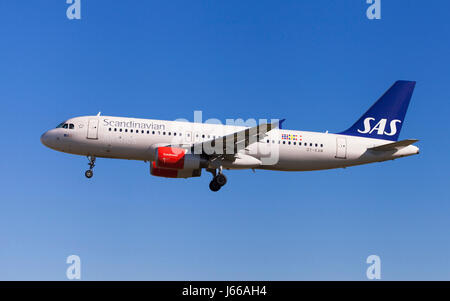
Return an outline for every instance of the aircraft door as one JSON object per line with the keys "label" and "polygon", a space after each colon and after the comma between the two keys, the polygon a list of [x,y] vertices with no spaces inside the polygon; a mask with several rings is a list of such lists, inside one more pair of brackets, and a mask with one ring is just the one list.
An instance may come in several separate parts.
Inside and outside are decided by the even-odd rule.
{"label": "aircraft door", "polygon": [[336,158],[345,159],[346,159],[347,151],[347,147],[346,138],[344,137],[337,137],[336,144]]}
{"label": "aircraft door", "polygon": [[98,139],[98,126],[99,122],[98,119],[89,119],[87,135],[88,140],[89,139]]}

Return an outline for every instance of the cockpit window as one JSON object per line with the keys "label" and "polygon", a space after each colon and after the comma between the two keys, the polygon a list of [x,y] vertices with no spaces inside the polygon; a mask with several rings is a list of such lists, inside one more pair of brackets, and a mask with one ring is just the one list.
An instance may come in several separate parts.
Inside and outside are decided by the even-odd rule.
{"label": "cockpit window", "polygon": [[64,122],[60,124],[55,128],[73,129],[74,129],[74,124],[70,123],[71,124],[67,123]]}

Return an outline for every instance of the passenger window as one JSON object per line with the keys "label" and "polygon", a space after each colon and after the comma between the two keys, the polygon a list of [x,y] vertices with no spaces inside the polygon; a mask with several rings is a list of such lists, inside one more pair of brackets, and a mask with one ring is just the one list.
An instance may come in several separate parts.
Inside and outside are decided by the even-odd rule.
{"label": "passenger window", "polygon": [[109,128],[109,132],[110,131],[113,129]]}
{"label": "passenger window", "polygon": [[296,145],[296,142],[293,142],[294,145]]}
{"label": "passenger window", "polygon": [[171,132],[168,132],[169,137],[171,134]]}
{"label": "passenger window", "polygon": [[178,133],[174,132],[174,136],[178,135],[176,134]]}
{"label": "passenger window", "polygon": [[130,132],[133,133],[133,129],[130,129]]}
{"label": "passenger window", "polygon": [[314,144],[310,143],[310,147],[311,146]]}
{"label": "passenger window", "polygon": [[289,140],[288,144],[290,145],[291,143]]}
{"label": "passenger window", "polygon": [[147,134],[151,133],[149,132],[151,131],[147,130]]}
{"label": "passenger window", "polygon": [[141,130],[142,135],[144,132],[144,130]]}
{"label": "passenger window", "polygon": [[126,130],[125,128],[125,132],[128,132],[127,128]]}
{"label": "passenger window", "polygon": [[319,146],[323,147],[323,144],[322,144]]}
{"label": "passenger window", "polygon": [[117,128],[114,128],[115,133],[117,130]]}
{"label": "passenger window", "polygon": [[315,146],[316,147],[319,145],[316,143]]}
{"label": "passenger window", "polygon": [[163,135],[167,134],[165,133],[167,132],[163,132]]}
{"label": "passenger window", "polygon": [[119,131],[122,132],[122,128],[120,128]]}
{"label": "passenger window", "polygon": [[153,136],[155,133],[155,131],[152,131]]}
{"label": "passenger window", "polygon": [[283,144],[285,144],[285,141],[283,141]]}

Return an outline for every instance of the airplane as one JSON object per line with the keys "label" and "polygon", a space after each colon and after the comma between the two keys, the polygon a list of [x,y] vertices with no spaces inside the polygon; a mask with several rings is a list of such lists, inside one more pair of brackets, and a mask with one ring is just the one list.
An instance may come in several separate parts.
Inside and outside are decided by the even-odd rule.
{"label": "airplane", "polygon": [[46,131],[41,137],[42,144],[57,151],[86,156],[89,161],[89,169],[84,173],[87,178],[92,178],[96,158],[110,158],[149,161],[151,175],[169,178],[183,178],[200,177],[203,169],[213,175],[209,187],[213,191],[219,191],[228,181],[223,171],[233,169],[253,169],[285,171],[307,171],[340,168],[390,160],[418,154],[420,149],[412,143],[419,141],[415,139],[397,140],[415,87],[416,81],[396,81],[351,127],[341,133],[316,132],[287,130],[282,127],[284,120],[277,120],[273,122],[264,122],[251,127],[244,126],[143,119],[96,115],[71,118],[59,124],[56,128]]}

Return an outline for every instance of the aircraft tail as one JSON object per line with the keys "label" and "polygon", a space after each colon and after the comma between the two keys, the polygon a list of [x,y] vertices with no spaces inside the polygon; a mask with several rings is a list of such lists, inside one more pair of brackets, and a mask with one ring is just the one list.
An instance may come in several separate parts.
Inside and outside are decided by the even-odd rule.
{"label": "aircraft tail", "polygon": [[366,113],[361,116],[359,120],[354,123],[349,129],[338,134],[356,136],[397,141],[399,136],[416,82],[414,81],[396,81],[369,109]]}

